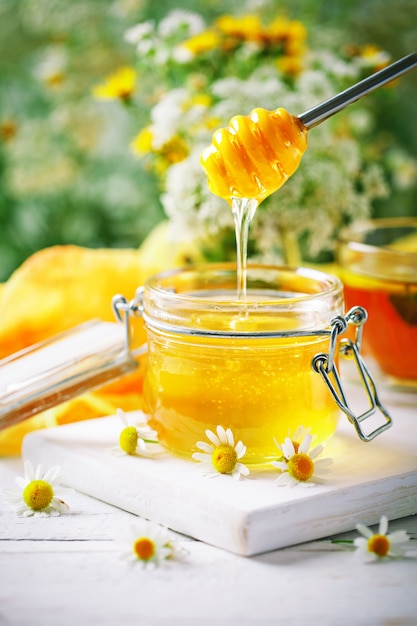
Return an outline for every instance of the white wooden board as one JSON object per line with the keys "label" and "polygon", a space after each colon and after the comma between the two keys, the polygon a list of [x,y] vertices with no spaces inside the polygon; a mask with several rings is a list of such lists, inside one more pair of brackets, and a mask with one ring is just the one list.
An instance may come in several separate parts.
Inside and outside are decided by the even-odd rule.
{"label": "white wooden board", "polygon": [[114,416],[92,420],[32,433],[24,439],[23,458],[48,466],[60,464],[66,478],[66,484],[81,492],[200,540],[238,554],[248,556],[354,529],[357,522],[375,524],[384,513],[390,520],[417,513],[417,394],[381,393],[385,406],[390,410],[394,425],[370,443],[362,443],[343,415],[337,433],[327,445],[323,456],[333,456],[334,464],[325,484],[307,488],[278,487],[275,483],[276,471],[254,471],[244,480],[236,481],[229,476],[203,477],[199,463],[176,458],[164,451],[152,459],[113,455],[112,450],[117,444],[121,423],[119,418]]}

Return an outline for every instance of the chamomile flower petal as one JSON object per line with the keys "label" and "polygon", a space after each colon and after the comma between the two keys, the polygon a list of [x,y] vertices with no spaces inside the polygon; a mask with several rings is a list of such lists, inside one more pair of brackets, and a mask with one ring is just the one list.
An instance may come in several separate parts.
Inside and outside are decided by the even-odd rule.
{"label": "chamomile flower petal", "polygon": [[278,449],[282,454],[282,456],[288,458],[295,453],[299,451],[300,443],[308,436],[312,433],[310,427],[306,427],[303,425],[299,425],[295,430],[292,435],[290,430],[287,437],[282,445],[274,436],[273,441]]}
{"label": "chamomile flower petal", "polygon": [[148,452],[145,441],[141,438],[140,437],[138,438],[137,449],[139,448],[141,454],[148,454]]}
{"label": "chamomile flower petal", "polygon": [[220,439],[217,436],[217,435],[208,429],[205,432],[205,433],[207,437],[215,446],[219,446],[221,443]]}
{"label": "chamomile flower petal", "polygon": [[[246,446],[240,441],[236,444],[235,449],[237,456],[238,459],[242,458],[245,455],[246,451]],[[230,444],[233,445],[233,444],[234,443]]]}
{"label": "chamomile flower petal", "polygon": [[234,435],[230,428],[226,430],[219,424],[216,429],[217,435],[208,429],[204,432],[211,443],[198,441],[195,446],[203,452],[195,452],[191,457],[202,464],[203,473],[207,476],[217,476],[220,474],[229,474],[238,479],[249,474],[248,468],[243,464],[237,461],[246,454],[246,446],[240,441],[234,444]]}
{"label": "chamomile flower petal", "polygon": [[228,438],[228,434],[224,428],[222,426],[218,425],[216,431],[217,429],[217,435],[219,439],[222,444],[227,444],[229,443]]}
{"label": "chamomile flower petal", "polygon": [[289,435],[291,438],[293,442],[297,442],[298,443],[302,441],[305,437],[306,435],[310,434],[312,428],[308,427],[303,426],[305,425],[301,425],[296,428],[296,429],[292,435]]}
{"label": "chamomile flower petal", "polygon": [[368,527],[360,523],[359,522],[356,526],[356,528],[361,535],[366,538],[369,538],[373,536],[373,534],[372,530]]}
{"label": "chamomile flower petal", "polygon": [[298,452],[304,454],[308,452],[312,441],[312,435],[310,434],[306,434],[306,435],[299,445]]}
{"label": "chamomile flower petal", "polygon": [[30,481],[39,479],[39,477],[43,470],[43,466],[40,464],[35,467],[33,465],[28,459],[24,463],[25,481]]}
{"label": "chamomile flower petal", "polygon": [[[318,445],[309,452],[309,456],[313,459],[318,456],[323,452],[324,448],[324,446],[322,445]],[[307,449],[308,451],[308,448]]]}
{"label": "chamomile flower petal", "polygon": [[60,483],[63,478],[59,467],[55,466],[44,472],[42,464],[34,467],[30,461],[26,461],[24,465],[25,473],[24,479],[21,477],[15,481],[19,488],[14,490],[8,489],[4,490],[5,494],[10,502],[15,508],[17,514],[26,517],[32,516],[39,517],[57,516],[68,511],[69,507],[62,499],[62,495],[73,490],[62,487]]}
{"label": "chamomile flower petal", "polygon": [[388,529],[388,521],[387,517],[383,515],[380,519],[379,528],[379,534],[386,534]]}
{"label": "chamomile flower petal", "polygon": [[375,553],[368,551],[368,543],[366,539],[362,537],[354,539],[354,546],[357,550],[357,554],[359,558],[360,558],[365,562],[369,562],[376,561],[378,557],[377,557]]}
{"label": "chamomile flower petal", "polygon": [[273,440],[275,444],[279,451],[283,454],[283,450],[281,445],[274,436]]}
{"label": "chamomile flower petal", "polygon": [[285,471],[287,470],[287,462],[285,461],[272,461],[272,463],[271,464],[278,469]]}
{"label": "chamomile flower petal", "polygon": [[389,556],[393,558],[399,558],[405,556],[407,546],[409,539],[407,534],[402,540],[398,540],[394,543],[391,533],[386,537],[388,537],[390,544]]}
{"label": "chamomile flower petal", "polygon": [[196,446],[201,450],[204,452],[211,454],[213,451],[213,446],[207,443],[208,442],[204,442],[200,441],[202,442],[197,442]]}
{"label": "chamomile flower petal", "polygon": [[63,477],[59,466],[56,466],[51,468],[46,471],[42,479],[53,484],[56,482],[60,482],[61,481]]}
{"label": "chamomile flower petal", "polygon": [[230,428],[226,430],[226,441],[229,445],[233,447],[234,445],[234,437],[232,432]]}
{"label": "chamomile flower petal", "polygon": [[287,437],[284,441],[281,447],[285,458],[287,459],[294,455],[295,454],[295,450],[294,445],[291,439]]}
{"label": "chamomile flower petal", "polygon": [[316,460],[314,464],[315,468],[317,474],[324,474],[332,472],[331,467],[333,463],[333,459],[329,458],[323,458],[325,459],[320,459]]}
{"label": "chamomile flower petal", "polygon": [[248,467],[243,464],[238,462],[235,467],[232,473],[233,476],[239,479],[241,474],[242,475],[246,476],[250,473]]}
{"label": "chamomile flower petal", "polygon": [[205,462],[207,459],[207,453],[199,452],[201,453],[197,452],[192,454],[192,458],[197,461]]}
{"label": "chamomile flower petal", "polygon": [[304,488],[310,488],[314,486],[314,483],[308,482],[301,483],[288,473],[282,473],[275,482],[279,486],[286,486],[292,488],[299,486],[301,486]]}
{"label": "chamomile flower petal", "polygon": [[391,544],[395,544],[405,542],[403,541],[408,541],[408,533],[404,530],[397,530],[399,531],[395,531],[389,535]]}

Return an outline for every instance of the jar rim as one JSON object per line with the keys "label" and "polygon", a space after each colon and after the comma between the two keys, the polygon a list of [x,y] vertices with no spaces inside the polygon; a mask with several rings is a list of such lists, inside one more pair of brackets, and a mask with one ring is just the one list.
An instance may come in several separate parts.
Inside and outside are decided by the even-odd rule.
{"label": "jar rim", "polygon": [[369,220],[363,220],[355,222],[340,233],[336,247],[337,259],[342,271],[346,271],[375,280],[389,281],[395,283],[417,284],[417,218],[409,217],[392,217]]}
{"label": "jar rim", "polygon": [[[314,268],[256,263],[248,263],[247,268],[248,273],[255,271],[271,271],[285,275],[303,278],[322,286],[320,290],[310,293],[301,293],[293,297],[262,299],[258,304],[271,304],[288,303],[294,301],[309,301],[330,296],[337,293],[342,287],[341,280],[335,275]],[[201,301],[201,297],[175,291],[171,288],[164,289],[158,283],[166,279],[174,278],[183,275],[194,273],[202,274],[208,270],[213,273],[217,271],[236,272],[237,268],[236,263],[200,263],[162,271],[149,277],[145,283],[145,289],[151,290],[166,296],[170,296],[176,300],[180,299],[184,302]],[[241,307],[251,303],[241,300],[237,298],[227,302],[232,305],[234,304]],[[210,302],[217,302],[216,298],[210,298]],[[218,300],[219,304],[225,301]]]}
{"label": "jar rim", "polygon": [[342,229],[338,237],[338,244],[348,246],[354,250],[369,253],[376,251],[381,254],[388,255],[394,255],[399,258],[417,258],[417,252],[404,249],[394,248],[385,243],[377,244],[364,241],[366,235],[374,231],[381,231],[407,229],[417,232],[417,217],[392,217],[361,220],[356,221]]}
{"label": "jar rim", "polygon": [[306,334],[328,327],[331,319],[343,312],[343,287],[339,277],[314,269],[249,263],[247,268],[248,298],[237,299],[237,269],[235,263],[206,263],[168,270],[148,278],[143,289],[143,319],[147,325],[164,331],[198,335],[245,337],[250,336],[287,336],[295,332]]}

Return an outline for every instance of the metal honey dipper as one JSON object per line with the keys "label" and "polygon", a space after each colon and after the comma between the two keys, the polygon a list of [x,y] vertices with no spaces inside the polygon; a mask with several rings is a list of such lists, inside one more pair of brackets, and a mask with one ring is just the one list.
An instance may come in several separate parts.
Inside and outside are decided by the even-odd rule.
{"label": "metal honey dipper", "polygon": [[294,174],[307,148],[307,135],[309,130],[361,98],[404,74],[417,66],[417,52],[413,52],[300,115],[294,116],[281,107],[271,112],[261,108],[255,108],[248,116],[236,115],[231,119],[228,127],[218,130],[213,134],[212,143],[201,155],[201,163],[207,175],[209,188],[216,195],[225,199],[231,204],[233,198],[241,198],[254,199],[259,203],[283,185],[289,177]]}

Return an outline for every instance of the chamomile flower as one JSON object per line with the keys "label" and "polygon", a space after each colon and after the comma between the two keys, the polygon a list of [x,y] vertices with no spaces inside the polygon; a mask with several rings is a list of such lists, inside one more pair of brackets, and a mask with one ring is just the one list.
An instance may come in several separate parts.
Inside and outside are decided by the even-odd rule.
{"label": "chamomile flower", "polygon": [[176,546],[169,531],[165,527],[154,524],[141,518],[131,529],[124,542],[124,550],[121,555],[126,557],[131,564],[137,563],[144,567],[154,568],[162,564],[167,560],[180,559],[185,555],[185,551]]}
{"label": "chamomile flower", "polygon": [[24,465],[25,473],[25,477],[18,477],[14,480],[20,489],[8,489],[4,490],[9,500],[16,508],[17,514],[26,517],[32,516],[39,517],[58,516],[62,513],[66,513],[70,507],[61,499],[61,495],[72,490],[61,487],[60,483],[63,477],[58,466],[51,467],[45,473],[41,464],[34,467],[30,461],[26,461]]}
{"label": "chamomile flower", "polygon": [[120,433],[119,438],[119,447],[117,450],[118,454],[136,455],[141,456],[150,457],[153,453],[148,449],[147,444],[157,444],[156,433],[148,427],[145,421],[137,425],[130,424],[123,410],[121,409],[117,409],[117,414],[120,418],[124,427]]}
{"label": "chamomile flower", "polygon": [[240,441],[234,444],[234,436],[230,428],[225,430],[222,426],[218,425],[216,430],[218,435],[208,429],[204,432],[211,443],[199,441],[195,445],[203,452],[197,452],[192,455],[193,460],[202,462],[204,473],[209,476],[217,476],[220,474],[231,474],[235,479],[239,479],[241,475],[248,475],[249,471],[247,467],[239,461],[246,453],[246,446]]}
{"label": "chamomile flower", "polygon": [[356,528],[362,536],[354,540],[354,545],[358,550],[358,555],[368,562],[376,561],[380,559],[404,557],[411,537],[403,530],[394,531],[393,533],[387,534],[388,528],[388,520],[386,516],[381,516],[379,525],[378,532],[374,533],[370,528],[362,524],[357,524]]}
{"label": "chamomile flower", "polygon": [[329,467],[333,460],[329,458],[314,460],[323,450],[324,446],[320,445],[309,451],[312,440],[312,435],[307,432],[299,445],[287,437],[282,445],[275,441],[275,442],[283,457],[271,464],[282,472],[276,482],[280,486],[287,486],[294,487],[298,485],[307,486],[312,486],[318,482],[322,482],[320,475],[329,472]]}

